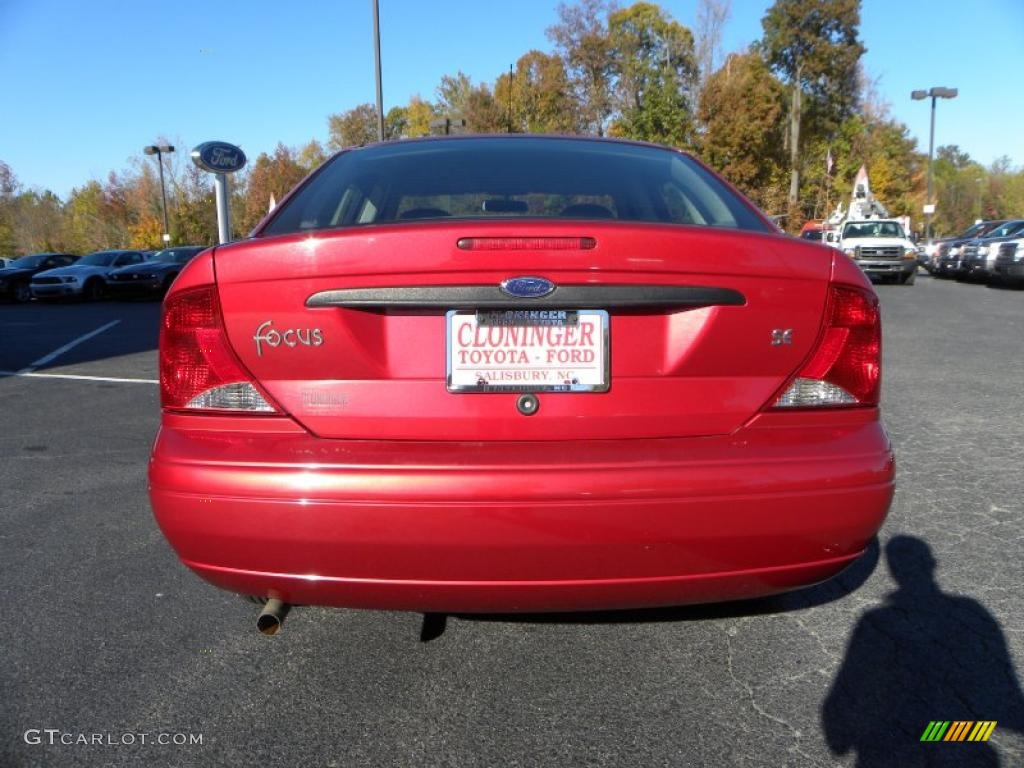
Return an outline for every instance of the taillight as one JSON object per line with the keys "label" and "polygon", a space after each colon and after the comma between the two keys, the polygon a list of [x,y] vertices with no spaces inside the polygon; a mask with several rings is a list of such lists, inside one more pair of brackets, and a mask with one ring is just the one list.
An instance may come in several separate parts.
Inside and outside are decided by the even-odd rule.
{"label": "taillight", "polygon": [[774,404],[775,408],[855,406],[876,406],[879,402],[880,389],[881,329],[878,301],[874,295],[854,288],[831,286],[827,311],[829,319],[823,336],[809,362],[800,370],[795,379]]}
{"label": "taillight", "polygon": [[159,346],[161,404],[164,409],[191,411],[227,411],[271,414],[280,412],[256,386],[237,360],[227,341],[215,287],[210,284],[172,294],[166,299],[161,324]]}

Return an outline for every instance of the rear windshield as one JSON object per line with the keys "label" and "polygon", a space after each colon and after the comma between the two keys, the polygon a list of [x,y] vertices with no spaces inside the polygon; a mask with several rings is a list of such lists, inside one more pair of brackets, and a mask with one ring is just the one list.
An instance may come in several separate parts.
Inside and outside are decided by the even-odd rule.
{"label": "rear windshield", "polygon": [[455,140],[399,142],[353,150],[337,156],[284,205],[260,234],[275,235],[329,228],[444,219],[589,219],[671,223],[773,232],[739,197],[692,159],[670,150],[622,143],[548,138],[511,138],[487,137]]}

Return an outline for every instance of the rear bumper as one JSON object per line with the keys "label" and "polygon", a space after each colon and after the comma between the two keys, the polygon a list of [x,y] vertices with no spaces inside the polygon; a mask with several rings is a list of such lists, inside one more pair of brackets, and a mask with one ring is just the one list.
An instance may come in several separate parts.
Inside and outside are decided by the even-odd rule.
{"label": "rear bumper", "polygon": [[764,416],[730,437],[543,443],[417,443],[326,440],[311,437],[282,419],[255,420],[263,432],[234,430],[230,419],[218,430],[205,426],[209,419],[165,416],[150,466],[151,500],[157,521],[183,562],[208,581],[235,592],[276,596],[293,603],[431,611],[564,611],[698,603],[765,595],[823,581],[856,559],[881,526],[892,499],[894,464],[887,436],[872,414],[851,411],[841,414],[784,414]]}

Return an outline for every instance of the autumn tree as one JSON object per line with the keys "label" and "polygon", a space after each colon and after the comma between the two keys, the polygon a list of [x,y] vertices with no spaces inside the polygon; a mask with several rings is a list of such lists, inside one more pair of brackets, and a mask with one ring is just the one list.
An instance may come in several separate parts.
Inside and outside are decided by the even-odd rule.
{"label": "autumn tree", "polygon": [[438,113],[444,116],[453,118],[464,115],[468,109],[470,97],[474,89],[471,79],[463,71],[459,71],[454,75],[444,75],[436,90]]}
{"label": "autumn tree", "polygon": [[269,212],[271,199],[278,202],[297,184],[307,175],[310,169],[300,163],[298,154],[280,142],[272,154],[262,153],[256,158],[247,177],[244,206],[239,217],[238,225],[242,231],[248,232]]}
{"label": "autumn tree", "polygon": [[502,74],[495,83],[494,97],[499,108],[505,106],[507,127],[512,131],[538,133],[573,133],[577,127],[577,122],[571,90],[563,62],[560,57],[533,50],[523,55],[516,63],[513,74]]}
{"label": "autumn tree", "polygon": [[4,162],[0,160],[0,254],[7,256],[17,253],[17,246],[15,236],[15,218],[16,196],[20,185],[12,169]]}
{"label": "autumn tree", "polygon": [[378,138],[377,111],[375,106],[370,103],[364,103],[344,112],[328,116],[328,129],[329,133],[328,146],[333,152],[347,147],[363,145],[376,142]]}
{"label": "autumn tree", "polygon": [[1024,169],[1013,170],[1009,157],[1003,156],[994,161],[984,172],[980,178],[977,213],[977,218],[1018,218],[1024,210]]}
{"label": "autumn tree", "polygon": [[26,254],[35,252],[72,250],[65,233],[65,207],[57,195],[50,191],[27,190],[19,192],[14,199],[12,214],[13,239],[15,244],[14,254]]}
{"label": "autumn tree", "polygon": [[473,133],[499,133],[507,131],[507,113],[494,96],[489,87],[482,83],[472,88],[467,98],[464,116],[466,120],[466,131]]}
{"label": "autumn tree", "polygon": [[933,230],[938,233],[953,234],[964,230],[977,218],[1000,218],[998,207],[991,205],[991,195],[985,200],[986,169],[954,144],[937,148],[933,168],[935,190],[936,213],[933,220]]}
{"label": "autumn tree", "polygon": [[406,123],[404,137],[418,137],[431,135],[431,122],[435,119],[436,113],[435,107],[429,102],[424,100],[417,94],[412,97],[405,109]]}
{"label": "autumn tree", "polygon": [[583,132],[604,135],[614,110],[612,90],[614,75],[612,65],[612,43],[606,23],[607,16],[617,8],[615,3],[604,0],[582,0],[575,4],[560,3],[557,9],[559,22],[547,30],[548,37],[555,43],[556,51],[563,61],[573,96],[577,122]]}
{"label": "autumn tree", "polygon": [[507,131],[507,109],[502,106],[486,83],[474,84],[466,74],[460,71],[453,75],[444,75],[436,91],[438,100],[436,110],[437,116],[454,120],[462,119],[466,121],[465,130],[470,133],[498,133]]}
{"label": "autumn tree", "polygon": [[109,248],[124,247],[127,243],[127,223],[120,214],[119,205],[108,197],[108,191],[98,180],[92,180],[72,190],[64,210],[65,241],[70,249],[80,254]]}
{"label": "autumn tree", "polygon": [[659,6],[644,2],[639,2],[627,8],[614,11],[608,19],[609,36],[612,43],[612,65],[615,78],[615,102],[619,108],[614,133],[631,138],[678,146],[689,146],[693,138],[693,110],[687,95],[693,91],[697,73],[694,55],[694,43],[691,31],[674,20]]}
{"label": "autumn tree", "polygon": [[700,153],[706,162],[762,205],[771,209],[777,201],[770,188],[776,180],[778,168],[783,164],[781,115],[783,111],[783,87],[756,52],[731,54],[721,68],[710,76],[701,93],[698,114],[703,130]]}
{"label": "autumn tree", "polygon": [[[177,191],[175,198],[174,216],[171,220],[172,243],[179,244],[211,245],[218,242],[218,228],[212,176],[190,162],[176,175],[175,184]],[[243,236],[247,231],[242,228],[241,216],[242,206],[235,193],[230,201],[234,224],[233,237]],[[241,185],[237,174],[232,174],[232,188],[237,190]]]}
{"label": "autumn tree", "polygon": [[789,127],[788,134],[790,177],[788,201],[791,208],[797,207],[800,191],[801,141],[801,125],[805,111],[814,113],[825,131],[838,124],[850,114],[855,104],[857,88],[857,65],[865,49],[858,38],[860,18],[860,0],[777,0],[768,10],[762,21],[764,35],[760,45],[763,54],[770,67],[783,78],[789,88]]}
{"label": "autumn tree", "polygon": [[296,161],[300,168],[307,174],[313,171],[325,162],[327,158],[327,154],[322,144],[318,140],[311,140],[299,150],[296,157]]}

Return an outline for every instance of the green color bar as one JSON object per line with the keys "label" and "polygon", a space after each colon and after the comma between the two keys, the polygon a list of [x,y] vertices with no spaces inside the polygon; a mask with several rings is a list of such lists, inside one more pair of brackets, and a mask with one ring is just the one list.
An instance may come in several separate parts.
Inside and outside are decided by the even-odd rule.
{"label": "green color bar", "polygon": [[920,741],[940,741],[950,725],[950,721],[930,721]]}

